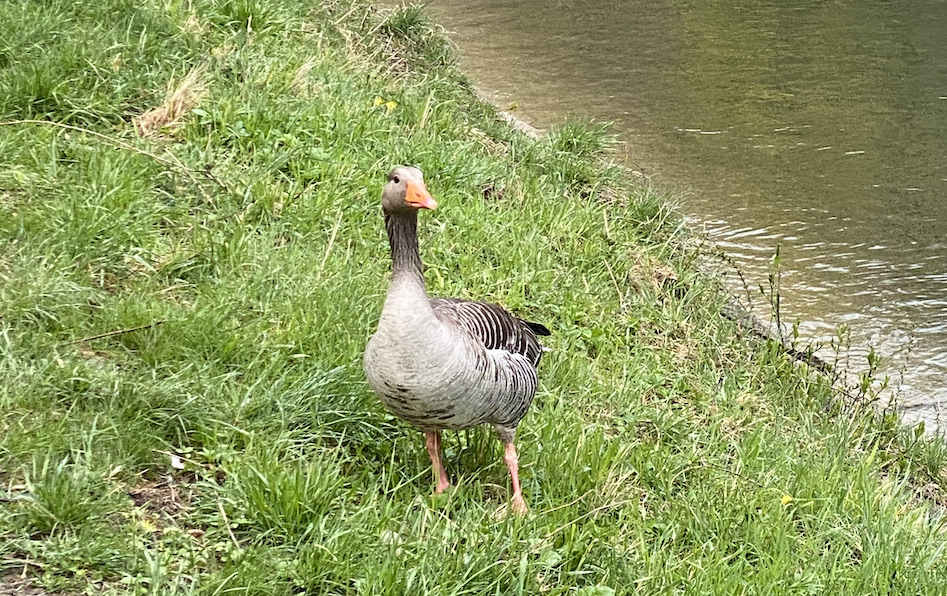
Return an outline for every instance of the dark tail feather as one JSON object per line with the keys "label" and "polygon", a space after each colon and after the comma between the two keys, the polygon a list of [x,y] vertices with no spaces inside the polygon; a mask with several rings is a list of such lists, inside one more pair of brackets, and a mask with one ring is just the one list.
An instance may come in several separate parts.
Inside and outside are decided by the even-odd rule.
{"label": "dark tail feather", "polygon": [[547,336],[551,335],[550,330],[542,324],[528,321],[523,321],[536,335],[543,336]]}

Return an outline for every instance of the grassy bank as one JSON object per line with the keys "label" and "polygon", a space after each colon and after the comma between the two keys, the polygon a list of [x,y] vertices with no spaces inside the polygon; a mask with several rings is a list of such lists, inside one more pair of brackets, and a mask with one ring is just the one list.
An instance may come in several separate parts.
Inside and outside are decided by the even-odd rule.
{"label": "grassy bank", "polygon": [[[715,282],[697,274],[697,251],[660,194],[635,186],[609,161],[605,130],[567,124],[538,141],[514,132],[475,96],[451,62],[449,48],[417,9],[383,12],[357,1],[201,0],[75,2],[15,0],[0,4],[0,396],[0,580],[77,593],[200,594],[411,594],[939,593],[947,582],[943,531],[931,503],[942,497],[944,444],[899,429],[893,420],[835,396],[828,381],[787,357],[777,345],[750,341],[719,313],[726,299]],[[491,299],[552,329],[536,401],[519,431],[521,476],[531,515],[498,519],[509,490],[499,444],[487,429],[446,436],[447,464],[459,487],[435,501],[421,434],[388,415],[363,382],[360,355],[380,310],[390,261],[377,199],[387,170],[399,162],[420,165],[441,208],[421,218],[421,245],[431,293]]]}

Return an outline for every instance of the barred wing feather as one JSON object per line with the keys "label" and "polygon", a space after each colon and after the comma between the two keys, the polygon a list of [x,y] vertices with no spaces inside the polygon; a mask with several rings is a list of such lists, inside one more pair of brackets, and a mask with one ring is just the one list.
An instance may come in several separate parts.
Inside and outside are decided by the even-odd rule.
{"label": "barred wing feather", "polygon": [[550,335],[549,329],[540,324],[525,321],[511,314],[499,306],[491,303],[447,298],[432,298],[430,301],[433,309],[438,318],[453,323],[481,342],[486,349],[498,349],[524,356],[536,367],[543,351],[536,335]]}

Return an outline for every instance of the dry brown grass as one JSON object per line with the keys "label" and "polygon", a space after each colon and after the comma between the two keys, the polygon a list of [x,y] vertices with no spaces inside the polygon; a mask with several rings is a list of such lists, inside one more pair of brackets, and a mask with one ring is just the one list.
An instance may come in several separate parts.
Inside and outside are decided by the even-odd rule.
{"label": "dry brown grass", "polygon": [[206,93],[205,65],[199,65],[191,70],[179,83],[170,90],[162,104],[146,112],[134,119],[136,129],[141,136],[149,136],[169,132],[179,123],[182,118],[202,100]]}
{"label": "dry brown grass", "polygon": [[291,90],[298,96],[303,97],[310,97],[314,95],[318,92],[319,86],[310,81],[309,72],[319,63],[315,57],[309,57],[296,71],[290,85]]}

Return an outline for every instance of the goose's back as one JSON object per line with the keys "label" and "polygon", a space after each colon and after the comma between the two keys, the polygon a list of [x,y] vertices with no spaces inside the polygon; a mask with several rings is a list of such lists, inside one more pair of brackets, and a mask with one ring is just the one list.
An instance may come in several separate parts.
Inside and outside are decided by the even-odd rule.
{"label": "goose's back", "polygon": [[542,352],[542,348],[537,337],[537,332],[542,335],[549,335],[548,331],[541,325],[525,321],[513,315],[498,305],[490,303],[449,298],[432,298],[430,302],[435,313],[441,320],[454,324],[488,350],[498,350],[523,356],[531,363],[534,368],[538,366]]}

